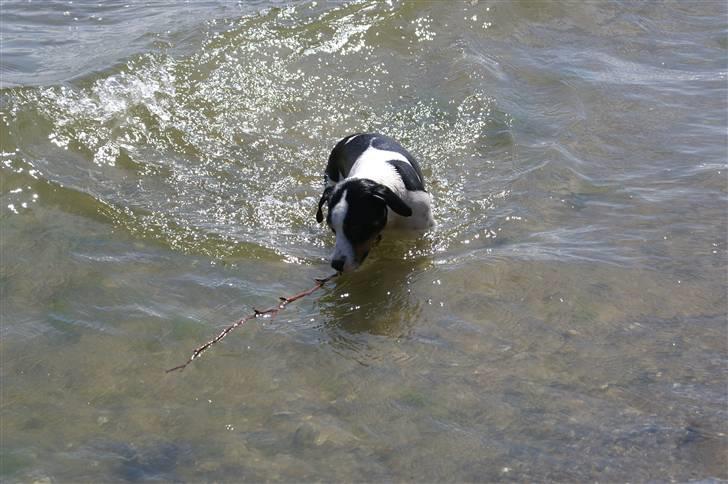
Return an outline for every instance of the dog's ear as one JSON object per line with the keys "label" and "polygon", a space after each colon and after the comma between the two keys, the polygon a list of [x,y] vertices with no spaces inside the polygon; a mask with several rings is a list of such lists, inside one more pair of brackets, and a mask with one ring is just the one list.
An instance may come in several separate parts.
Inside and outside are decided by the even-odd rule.
{"label": "dog's ear", "polygon": [[319,224],[323,221],[323,215],[322,208],[324,203],[328,204],[333,187],[330,186],[325,188],[320,199],[318,203],[318,209],[316,213],[316,219]]}
{"label": "dog's ear", "polygon": [[412,215],[412,209],[403,201],[401,197],[394,192],[389,188],[383,185],[379,185],[376,190],[376,194],[384,200],[389,208],[390,208],[396,213],[404,217],[408,217]]}

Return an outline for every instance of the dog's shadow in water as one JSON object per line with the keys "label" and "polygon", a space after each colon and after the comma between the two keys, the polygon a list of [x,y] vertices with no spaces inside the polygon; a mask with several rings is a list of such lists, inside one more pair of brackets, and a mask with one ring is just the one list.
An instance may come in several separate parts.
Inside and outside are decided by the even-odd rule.
{"label": "dog's shadow in water", "polygon": [[385,240],[372,250],[370,257],[356,271],[340,275],[334,290],[319,299],[321,317],[324,321],[324,325],[333,340],[357,339],[357,335],[363,333],[395,337],[406,336],[419,318],[423,306],[426,302],[413,293],[411,282],[414,277],[423,272],[432,264],[429,240],[422,237],[405,239],[400,237],[395,240]]}

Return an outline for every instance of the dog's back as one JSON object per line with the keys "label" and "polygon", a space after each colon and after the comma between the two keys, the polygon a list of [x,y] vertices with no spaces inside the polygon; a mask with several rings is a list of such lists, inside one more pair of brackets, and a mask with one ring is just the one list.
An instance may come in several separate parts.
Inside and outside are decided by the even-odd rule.
{"label": "dog's back", "polygon": [[407,190],[416,191],[425,191],[424,179],[419,164],[415,158],[395,140],[386,136],[378,134],[360,133],[345,137],[336,144],[329,157],[325,173],[327,185],[333,185],[345,178],[352,176],[357,176],[367,170],[367,163],[374,159],[379,162],[386,162],[397,172]]}

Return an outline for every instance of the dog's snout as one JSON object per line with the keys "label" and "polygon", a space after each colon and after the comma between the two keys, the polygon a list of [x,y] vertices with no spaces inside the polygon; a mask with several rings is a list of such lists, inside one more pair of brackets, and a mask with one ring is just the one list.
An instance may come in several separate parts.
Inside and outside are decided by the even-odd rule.
{"label": "dog's snout", "polygon": [[336,271],[341,272],[342,272],[344,267],[345,261],[344,259],[335,259],[331,261],[331,265]]}

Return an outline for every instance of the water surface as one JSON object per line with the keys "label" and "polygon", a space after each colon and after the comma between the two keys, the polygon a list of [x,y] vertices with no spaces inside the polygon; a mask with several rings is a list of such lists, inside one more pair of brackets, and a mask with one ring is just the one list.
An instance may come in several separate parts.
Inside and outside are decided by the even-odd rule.
{"label": "water surface", "polygon": [[[0,476],[6,482],[163,481],[621,481],[726,479],[727,364],[726,143],[728,21],[724,2],[303,2],[3,2],[0,114],[0,193],[2,441]],[[339,138],[357,131],[379,131],[398,139],[420,158],[435,202],[436,229],[417,240],[384,239],[361,270],[290,306],[276,318],[257,320],[239,329],[182,373],[164,374],[231,321],[313,285],[313,279],[329,273],[326,262],[334,237],[314,219],[327,153]]]}

